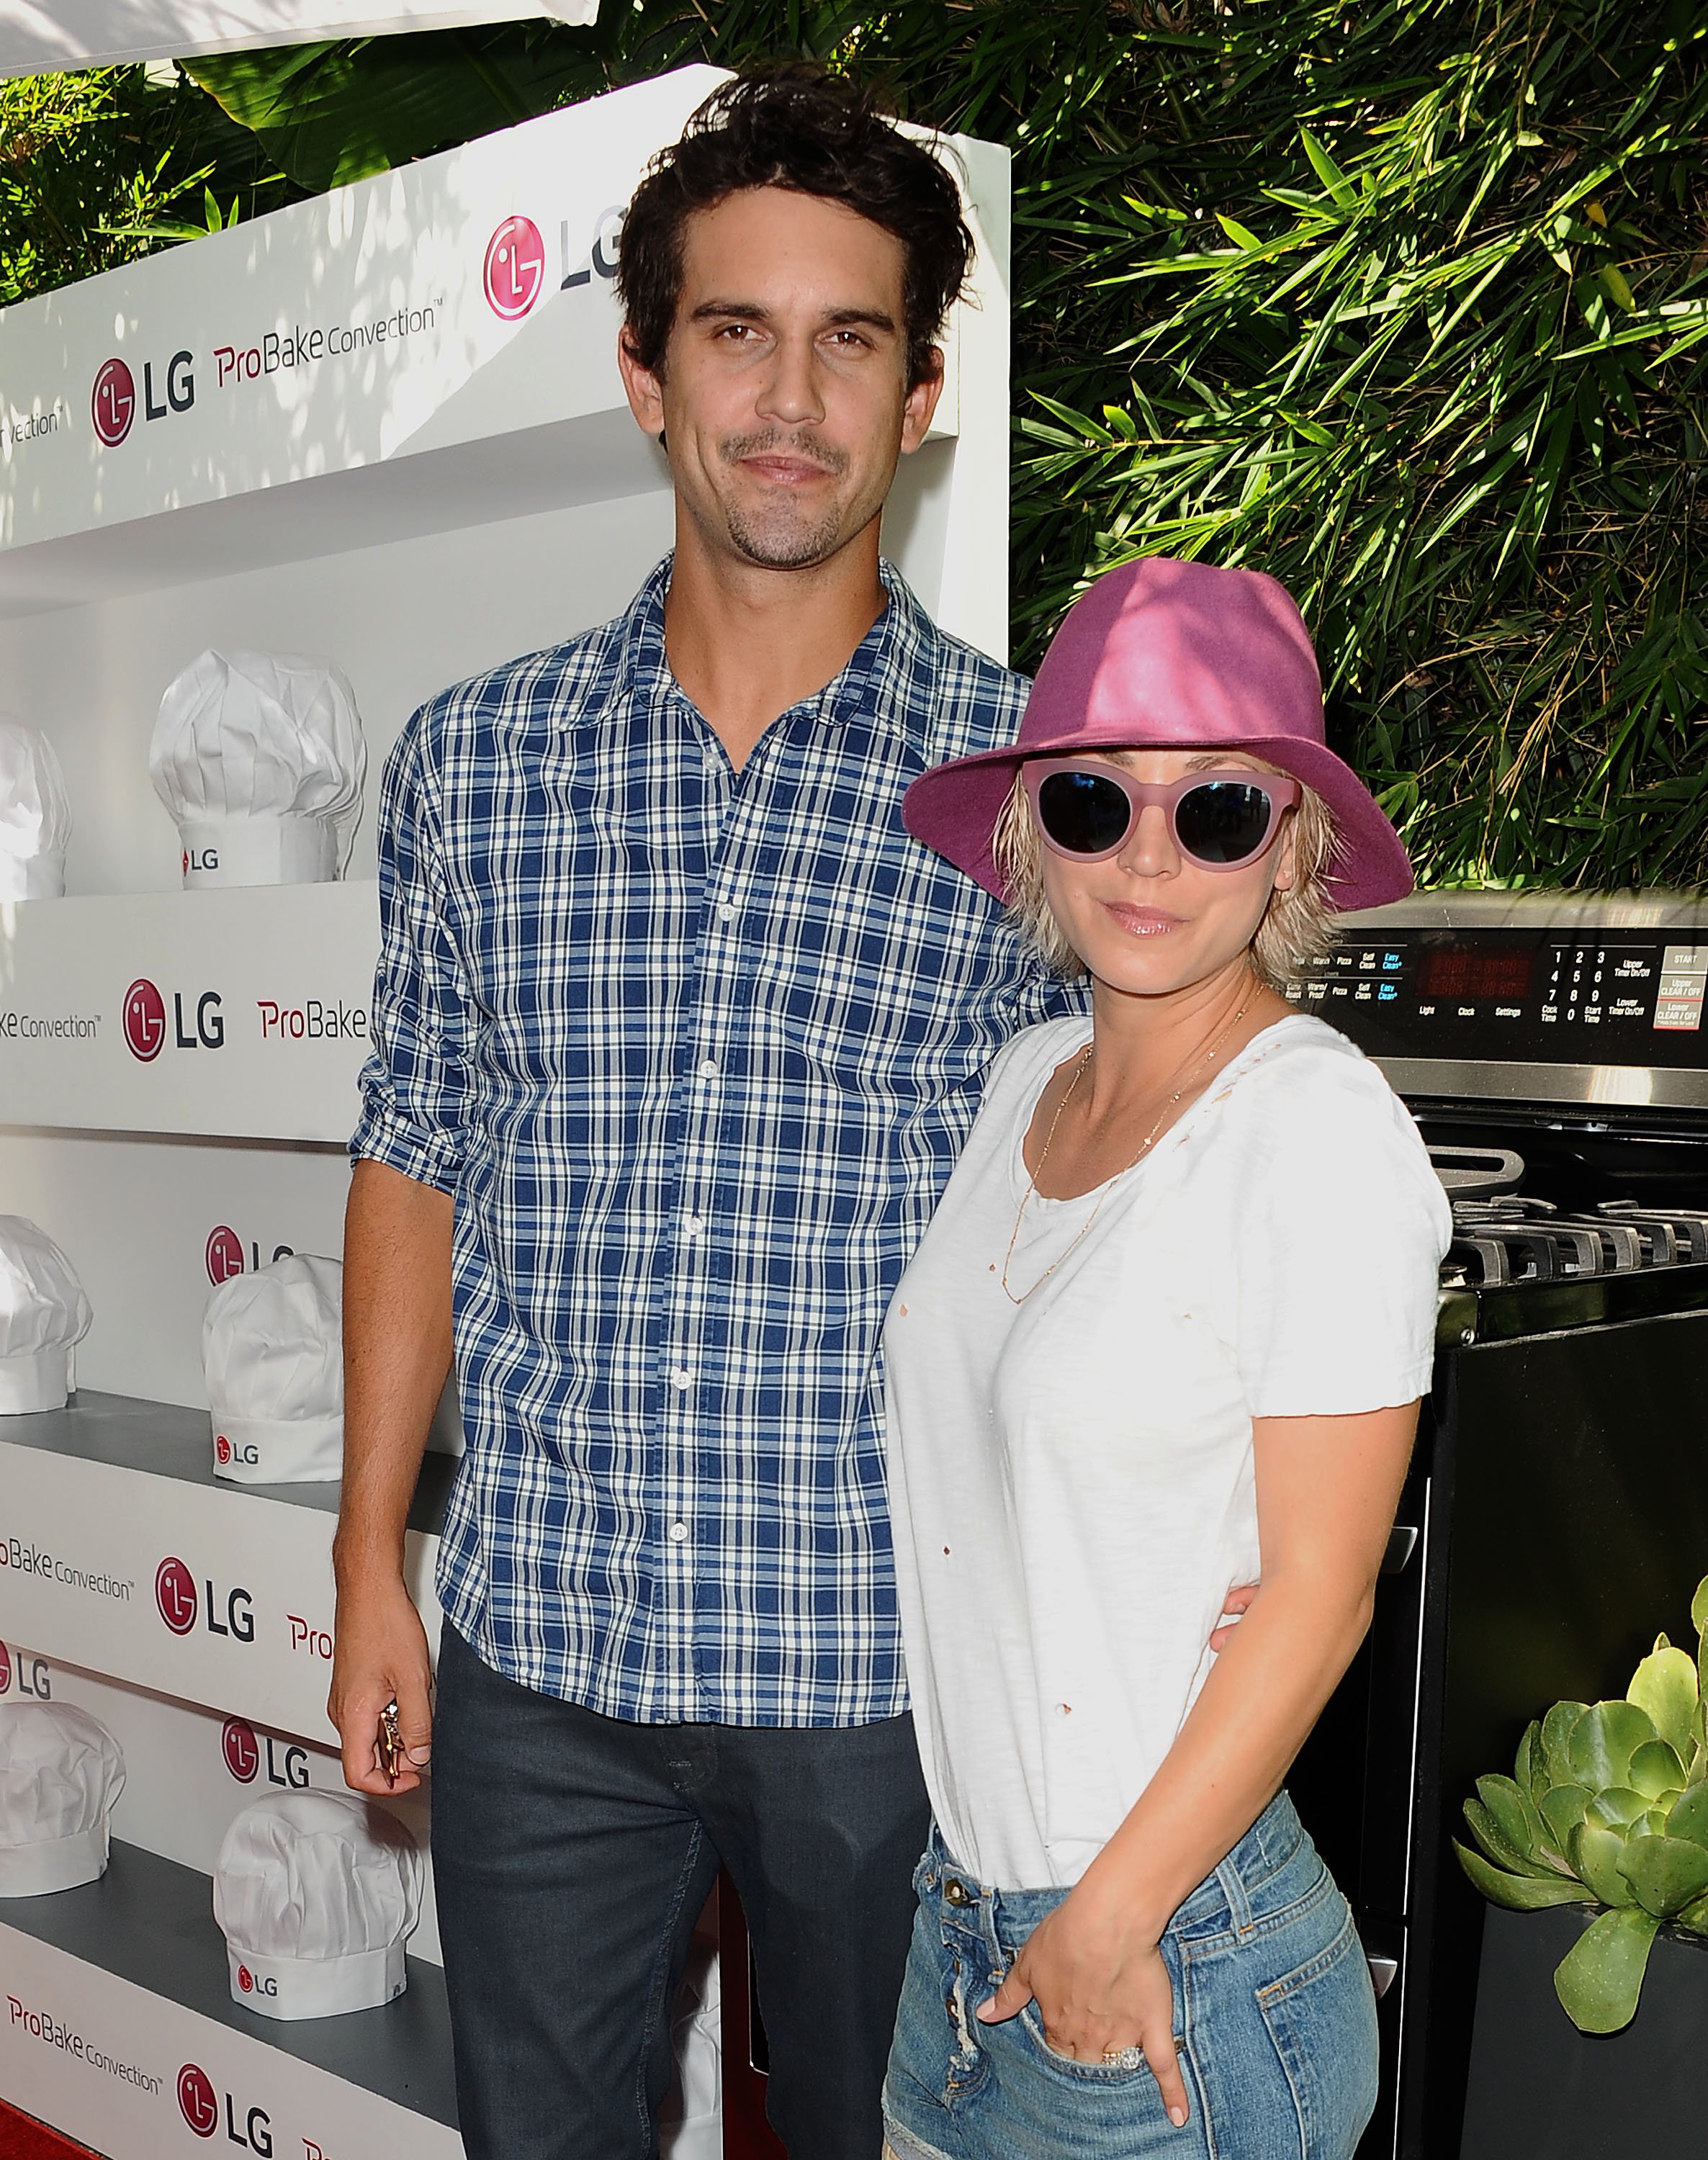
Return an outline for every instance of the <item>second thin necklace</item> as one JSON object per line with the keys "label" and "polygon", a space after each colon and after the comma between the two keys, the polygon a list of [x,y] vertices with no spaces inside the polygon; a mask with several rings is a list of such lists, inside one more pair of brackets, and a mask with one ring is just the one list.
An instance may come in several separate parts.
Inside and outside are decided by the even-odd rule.
{"label": "second thin necklace", "polygon": [[1001,1272],[1001,1288],[1012,1303],[1021,1304],[1054,1274],[1088,1234],[1112,1185],[1144,1159],[1156,1140],[1171,1111],[1179,1103],[1191,1081],[1212,1057],[1249,1010],[1251,994],[1249,990],[1239,1007],[1177,1076],[1177,1083],[1132,1160],[1102,1186],[1092,1212],[1067,1247],[1028,1288],[1017,1293],[1010,1285],[1010,1271],[1027,1207],[1038,1192],[1038,1185],[1062,1115],[1093,1059],[1095,1043],[1088,1044],[1052,1119],[1036,1169],[1029,1173],[1027,1187],[1017,1211]]}

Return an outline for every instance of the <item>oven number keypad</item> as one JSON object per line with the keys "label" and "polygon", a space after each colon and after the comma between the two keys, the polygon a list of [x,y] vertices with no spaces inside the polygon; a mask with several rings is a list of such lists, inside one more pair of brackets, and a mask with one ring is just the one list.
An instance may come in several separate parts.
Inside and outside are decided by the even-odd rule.
{"label": "oven number keypad", "polygon": [[1578,1024],[1593,1028],[1607,1023],[1643,1023],[1649,1020],[1656,995],[1656,968],[1653,956],[1599,947],[1552,948],[1544,954],[1546,968],[1539,1017],[1544,1026]]}

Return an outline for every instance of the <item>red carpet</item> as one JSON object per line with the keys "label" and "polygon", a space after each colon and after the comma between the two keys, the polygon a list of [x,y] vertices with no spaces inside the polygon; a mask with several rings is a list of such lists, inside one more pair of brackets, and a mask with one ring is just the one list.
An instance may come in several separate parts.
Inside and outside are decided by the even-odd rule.
{"label": "red carpet", "polygon": [[0,2160],[79,2160],[88,2149],[62,2138],[31,2119],[0,2104]]}

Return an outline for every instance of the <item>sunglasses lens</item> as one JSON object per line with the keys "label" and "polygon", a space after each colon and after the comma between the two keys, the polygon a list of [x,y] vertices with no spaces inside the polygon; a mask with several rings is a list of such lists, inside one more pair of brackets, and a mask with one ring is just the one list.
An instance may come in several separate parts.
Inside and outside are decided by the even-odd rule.
{"label": "sunglasses lens", "polygon": [[1246,861],[1260,851],[1270,831],[1274,815],[1271,797],[1261,786],[1213,781],[1188,792],[1179,800],[1175,814],[1176,830],[1181,848],[1197,860],[1208,865],[1230,865]]}
{"label": "sunglasses lens", "polygon": [[1046,776],[1039,789],[1037,799],[1040,820],[1046,835],[1056,848],[1069,854],[1095,855],[1118,847],[1127,832],[1130,816],[1128,799],[1122,789],[1106,776],[1092,771],[1057,771]]}

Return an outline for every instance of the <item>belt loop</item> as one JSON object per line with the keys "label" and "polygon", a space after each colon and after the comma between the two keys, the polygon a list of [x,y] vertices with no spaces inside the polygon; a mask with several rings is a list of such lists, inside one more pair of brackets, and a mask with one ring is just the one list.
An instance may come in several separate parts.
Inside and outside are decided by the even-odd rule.
{"label": "belt loop", "polygon": [[1236,1933],[1242,1935],[1249,1931],[1253,1923],[1253,1914],[1244,1884],[1235,1860],[1237,1847],[1217,1865],[1216,1877],[1226,1900]]}

